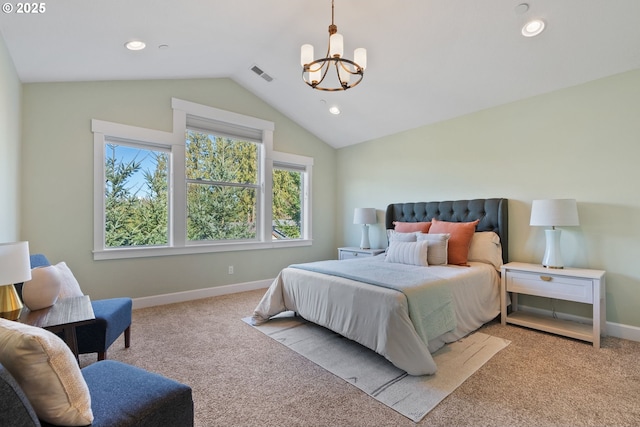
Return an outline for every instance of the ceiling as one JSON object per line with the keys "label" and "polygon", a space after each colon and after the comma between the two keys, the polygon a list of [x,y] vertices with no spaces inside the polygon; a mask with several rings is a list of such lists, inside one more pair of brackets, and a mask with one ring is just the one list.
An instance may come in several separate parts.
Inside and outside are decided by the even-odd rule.
{"label": "ceiling", "polygon": [[[354,48],[367,47],[368,64],[361,84],[345,92],[321,92],[310,88],[301,80],[300,45],[313,43],[317,55],[326,51],[331,13],[331,0],[133,0],[61,0],[46,2],[44,14],[0,13],[0,29],[22,83],[136,79],[230,78],[330,145],[339,148],[626,71],[640,68],[640,0],[529,0],[526,13],[517,7],[524,0],[395,0],[335,0],[335,23],[345,39],[345,56],[352,59]],[[536,17],[547,21],[545,32],[534,38],[524,38],[519,31],[526,20]],[[124,49],[124,43],[133,39],[145,40],[148,48],[135,52]],[[250,70],[255,64],[274,79],[270,83]],[[336,117],[327,111],[334,104],[343,112]]]}

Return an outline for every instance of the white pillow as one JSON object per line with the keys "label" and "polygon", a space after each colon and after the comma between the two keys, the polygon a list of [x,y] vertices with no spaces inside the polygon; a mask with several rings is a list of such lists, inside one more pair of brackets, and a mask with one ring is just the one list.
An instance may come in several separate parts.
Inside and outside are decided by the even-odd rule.
{"label": "white pillow", "polygon": [[0,318],[0,362],[12,375],[21,387],[40,419],[55,425],[84,426],[93,423],[90,393],[74,356],[66,344],[56,335],[44,329]]}
{"label": "white pillow", "polygon": [[450,237],[450,233],[437,234],[421,233],[417,235],[417,241],[421,241],[426,240],[428,243],[428,265],[446,265],[448,262],[448,242]]}
{"label": "white pillow", "polygon": [[427,256],[428,256],[428,241],[414,242],[407,242],[391,241],[385,258],[385,262],[389,262],[398,263],[421,266],[428,266]]}
{"label": "white pillow", "polygon": [[61,288],[59,298],[76,297],[84,295],[81,289],[77,280],[65,262],[61,262],[53,266],[57,271],[59,279],[61,282]]}
{"label": "white pillow", "polygon": [[414,242],[417,240],[417,234],[420,234],[420,232],[413,232],[405,233],[397,232],[394,230],[387,230],[388,234],[388,241]]}
{"label": "white pillow", "polygon": [[497,270],[499,270],[503,263],[501,242],[499,236],[494,232],[475,232],[471,240],[468,256],[468,261],[482,262],[492,265]]}

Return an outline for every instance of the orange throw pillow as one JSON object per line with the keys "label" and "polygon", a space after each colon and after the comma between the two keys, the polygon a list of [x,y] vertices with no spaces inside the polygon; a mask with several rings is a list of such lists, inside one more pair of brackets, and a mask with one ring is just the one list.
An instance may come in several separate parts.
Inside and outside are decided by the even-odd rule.
{"label": "orange throw pillow", "polygon": [[470,244],[479,220],[471,222],[453,222],[441,221],[434,218],[431,226],[429,230],[429,234],[440,233],[450,233],[450,238],[448,244],[448,264],[461,265],[468,265],[467,261]]}
{"label": "orange throw pillow", "polygon": [[395,227],[395,231],[401,233],[406,233],[417,232],[428,233],[430,228],[432,224],[431,222],[404,222],[394,221],[393,223]]}

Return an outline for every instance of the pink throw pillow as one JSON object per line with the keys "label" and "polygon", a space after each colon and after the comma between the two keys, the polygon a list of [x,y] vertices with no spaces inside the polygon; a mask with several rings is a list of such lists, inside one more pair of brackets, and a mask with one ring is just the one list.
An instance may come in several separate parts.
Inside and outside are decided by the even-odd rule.
{"label": "pink throw pillow", "polygon": [[404,222],[394,221],[393,223],[395,226],[395,231],[401,233],[406,233],[417,232],[428,233],[432,224],[431,222]]}

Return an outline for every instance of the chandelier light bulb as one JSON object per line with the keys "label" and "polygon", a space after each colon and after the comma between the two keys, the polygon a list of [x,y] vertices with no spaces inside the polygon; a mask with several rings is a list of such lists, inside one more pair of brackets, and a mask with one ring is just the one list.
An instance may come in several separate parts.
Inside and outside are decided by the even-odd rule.
{"label": "chandelier light bulb", "polygon": [[338,67],[339,67],[338,72],[339,78],[343,85],[349,83],[350,77],[352,73],[350,70],[351,66],[346,66],[350,68],[345,68],[345,65],[339,64]]}
{"label": "chandelier light bulb", "polygon": [[340,58],[343,56],[344,50],[344,46],[343,37],[340,33],[335,33],[330,36],[330,57],[335,58],[337,57]]}
{"label": "chandelier light bulb", "polygon": [[311,83],[312,81],[312,84],[317,84],[321,81],[322,77],[322,73],[320,68],[317,69],[317,70],[309,72],[309,78]]}
{"label": "chandelier light bulb", "polygon": [[359,65],[363,70],[366,68],[367,64],[367,52],[365,48],[356,48],[354,52],[354,62]]}
{"label": "chandelier light bulb", "polygon": [[301,64],[304,68],[304,66],[313,62],[314,50],[314,49],[313,45],[309,44],[304,44],[301,48]]}

